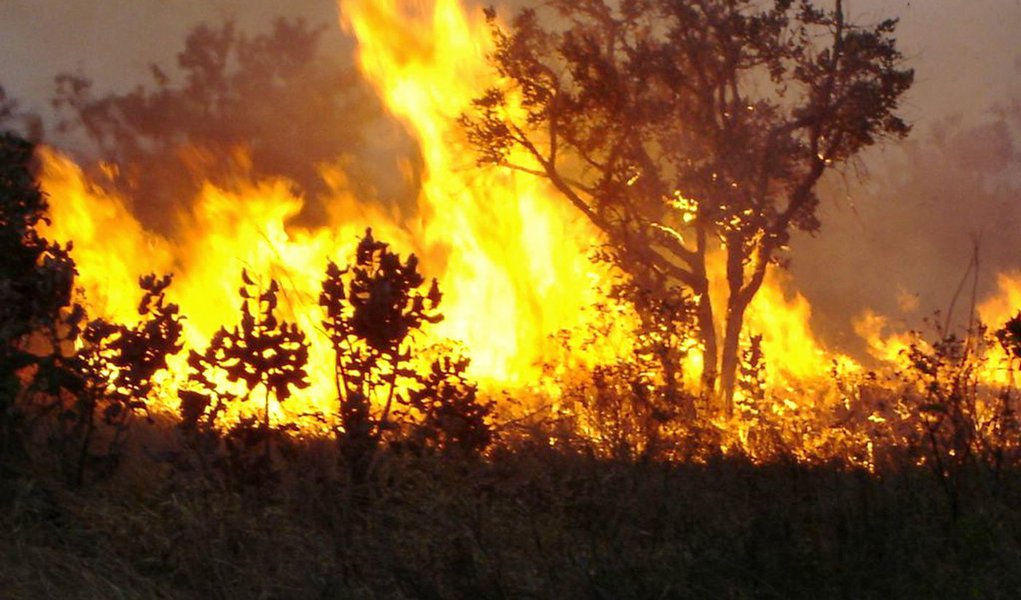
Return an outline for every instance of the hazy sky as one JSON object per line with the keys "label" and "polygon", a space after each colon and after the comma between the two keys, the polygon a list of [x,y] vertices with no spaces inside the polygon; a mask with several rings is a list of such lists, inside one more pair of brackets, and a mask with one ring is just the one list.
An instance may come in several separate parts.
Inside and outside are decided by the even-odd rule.
{"label": "hazy sky", "polygon": [[[831,195],[837,200],[826,203],[823,229],[819,237],[795,242],[794,270],[800,287],[817,307],[818,316],[833,330],[866,305],[894,311],[898,293],[919,294],[924,309],[944,306],[964,266],[972,236],[982,233],[988,270],[1021,269],[1021,146],[1018,129],[1021,118],[1012,122],[992,110],[1021,100],[1021,0],[843,0],[855,20],[872,21],[889,16],[901,17],[897,39],[917,74],[903,111],[916,126],[910,143],[872,157],[871,179]],[[27,108],[43,112],[53,91],[53,76],[62,71],[79,71],[96,81],[97,90],[122,89],[147,80],[149,63],[171,65],[186,32],[199,21],[218,23],[233,17],[243,30],[261,29],[276,15],[302,16],[334,25],[328,44],[341,57],[349,46],[338,29],[336,3],[331,0],[65,0],[0,0],[0,83]],[[948,132],[938,144],[932,134],[941,123]],[[961,115],[960,122],[947,121],[952,115]]]}
{"label": "hazy sky", "polygon": [[[244,29],[263,27],[274,15],[287,14],[335,24],[338,6],[331,0],[155,0],[0,0],[0,80],[12,94],[25,98],[27,105],[42,106],[52,92],[52,77],[56,72],[80,69],[94,78],[99,87],[123,87],[144,79],[151,62],[171,63],[185,32],[199,21],[218,22],[234,17]],[[898,39],[918,70],[918,80],[909,106],[916,119],[932,112],[980,111],[992,101],[1018,90],[1018,41],[1021,37],[1021,0],[844,0],[849,14],[867,20],[891,16],[901,17]]]}
{"label": "hazy sky", "polygon": [[306,17],[311,20],[336,22],[336,4],[327,0],[166,0],[0,0],[0,81],[12,95],[23,99],[26,107],[43,108],[53,92],[53,77],[57,72],[79,70],[93,79],[99,89],[131,86],[148,79],[148,68],[151,63],[172,64],[188,30],[199,22],[220,23],[229,18],[235,19],[243,30],[264,29],[272,18],[281,14]]}

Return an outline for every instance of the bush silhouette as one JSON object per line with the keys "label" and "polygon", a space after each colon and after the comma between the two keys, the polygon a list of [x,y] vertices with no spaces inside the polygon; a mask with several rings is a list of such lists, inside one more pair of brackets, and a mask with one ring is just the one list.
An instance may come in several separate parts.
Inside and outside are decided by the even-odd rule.
{"label": "bush silhouette", "polygon": [[[280,288],[275,279],[262,291],[244,270],[240,292],[242,299],[240,323],[229,329],[223,327],[216,333],[203,353],[191,351],[188,362],[191,369],[186,387],[179,392],[181,403],[181,425],[204,460],[210,458],[219,466],[228,468],[232,474],[260,480],[271,473],[271,446],[295,427],[289,424],[274,426],[271,421],[271,400],[282,404],[292,395],[292,389],[303,389],[309,386],[307,378],[308,345],[304,333],[294,324],[280,321],[276,316]],[[231,404],[249,402],[261,390],[263,402],[261,420],[245,414],[222,435],[223,418]]]}
{"label": "bush silhouette", "polygon": [[[95,466],[98,475],[108,474],[120,460],[132,415],[138,413],[148,414],[148,400],[156,388],[155,375],[167,368],[167,359],[182,349],[180,341],[182,326],[177,305],[166,302],[165,292],[171,282],[171,276],[147,275],[138,281],[144,293],[137,312],[143,319],[135,326],[112,323],[103,319],[92,320],[84,329],[81,338],[84,345],[77,357],[82,379],[82,389],[62,411],[60,440],[63,447],[64,465],[68,478],[77,485],[83,485],[88,465]],[[98,431],[102,425],[107,431]]]}
{"label": "bush silhouette", "polygon": [[994,334],[1011,361],[1021,358],[1021,311],[1007,322]]}
{"label": "bush silhouette", "polygon": [[477,385],[468,380],[465,372],[469,363],[468,358],[445,355],[433,360],[428,373],[418,375],[419,386],[408,392],[408,406],[420,416],[420,421],[412,426],[409,435],[409,442],[420,448],[436,451],[448,456],[465,457],[477,456],[487,448],[494,439],[494,433],[489,423],[493,405],[479,400]]}
{"label": "bush silhouette", "polygon": [[[343,269],[331,262],[328,266],[319,301],[325,312],[323,325],[335,352],[334,376],[339,405],[339,421],[336,432],[340,450],[354,480],[367,476],[382,438],[400,426],[393,418],[417,419],[416,427],[424,443],[476,453],[488,445],[491,433],[485,420],[489,410],[478,402],[475,387],[464,379],[465,361],[439,357],[425,376],[417,371],[415,361],[422,350],[416,346],[415,336],[426,324],[439,322],[443,317],[437,310],[442,297],[435,279],[425,290],[425,279],[418,271],[418,259],[412,254],[404,261],[368,229],[356,248],[354,264]],[[402,406],[395,414],[394,405]]]}

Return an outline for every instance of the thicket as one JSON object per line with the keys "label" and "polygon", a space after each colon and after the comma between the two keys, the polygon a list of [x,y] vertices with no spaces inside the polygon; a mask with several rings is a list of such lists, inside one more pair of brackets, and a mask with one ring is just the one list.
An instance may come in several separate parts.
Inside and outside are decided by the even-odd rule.
{"label": "thicket", "polygon": [[[590,597],[975,595],[993,597],[1021,590],[1021,524],[1012,508],[1021,497],[1015,373],[1021,366],[1021,314],[993,332],[976,324],[961,337],[941,329],[932,344],[919,338],[899,375],[832,373],[841,400],[779,411],[791,397],[764,384],[766,357],[754,336],[745,345],[736,415],[725,423],[708,398],[683,384],[694,304],[680,291],[669,304],[624,281],[613,292],[640,314],[632,356],[560,378],[564,394],[555,407],[513,416],[499,414],[466,374],[469,359],[447,348],[424,347],[420,331],[441,319],[442,292],[421,274],[415,256],[401,257],[367,229],[348,265],[326,264],[321,292],[322,330],[305,332],[279,315],[280,283],[243,272],[237,321],[220,328],[207,347],[190,351],[174,418],[150,411],[171,358],[181,353],[184,316],[167,298],[170,276],[143,276],[137,321],[118,324],[94,318],[76,301],[71,251],[38,235],[48,207],[35,179],[31,144],[9,134],[0,138],[0,306],[0,530],[10,541],[0,553],[0,584],[17,596],[58,595],[148,597]],[[313,435],[275,416],[307,388],[308,335],[326,335],[334,349],[334,407],[317,418],[328,435]],[[1009,383],[995,388],[980,376],[994,346],[1004,350]],[[742,441],[727,433],[738,424],[746,432]]]}
{"label": "thicket", "polygon": [[[631,307],[639,318],[633,330],[625,332],[634,342],[633,352],[613,362],[557,375],[563,393],[553,406],[523,415],[503,415],[505,426],[496,428],[494,406],[466,375],[468,358],[443,347],[423,347],[421,330],[439,321],[442,295],[435,280],[428,284],[414,255],[402,259],[368,229],[348,265],[326,264],[320,296],[321,330],[333,347],[334,406],[324,414],[310,415],[330,430],[338,462],[351,482],[366,482],[385,451],[464,458],[483,456],[501,433],[506,447],[534,437],[552,445],[585,446],[593,456],[614,460],[705,461],[720,453],[743,453],[756,461],[838,459],[873,470],[905,464],[926,465],[956,506],[963,471],[979,471],[994,484],[1002,470],[1016,466],[1021,445],[1015,376],[1021,365],[1021,313],[994,332],[976,322],[961,336],[939,327],[931,344],[919,334],[903,356],[905,367],[897,373],[843,372],[835,364],[827,390],[771,388],[765,382],[766,362],[784,359],[764,355],[759,336],[746,338],[739,371],[736,415],[721,415],[705,393],[691,387],[683,373],[695,336],[697,304],[680,288],[666,297],[651,293],[624,276],[612,290],[612,299]],[[154,421],[149,409],[171,357],[180,352],[183,314],[165,298],[172,277],[149,275],[138,281],[143,293],[135,324],[90,319],[73,294],[75,270],[68,248],[43,240],[36,227],[46,220],[46,200],[35,181],[31,144],[8,133],[2,143],[3,189],[0,376],[3,462],[8,469],[42,451],[71,484],[108,477],[123,459],[134,421]],[[189,350],[186,382],[178,389],[177,446],[167,452],[175,468],[238,481],[259,482],[274,479],[281,464],[308,435],[286,419],[272,418],[308,386],[308,334],[278,315],[279,283],[243,271],[238,323],[220,328],[206,348]],[[612,334],[619,321],[608,317],[599,328],[563,335],[565,352]],[[1006,375],[1004,386],[988,383],[991,368]],[[1003,364],[989,365],[991,348],[999,348]]]}
{"label": "thicket", "polygon": [[[75,267],[66,247],[42,239],[36,227],[46,219],[46,200],[34,179],[32,144],[7,134],[0,145],[2,209],[0,241],[4,255],[0,295],[0,375],[3,463],[8,468],[24,467],[45,454],[71,486],[109,477],[124,457],[133,422],[139,417],[154,421],[149,409],[156,394],[166,394],[157,381],[168,369],[168,359],[180,352],[184,314],[165,298],[172,277],[151,275],[139,279],[143,293],[136,324],[119,324],[88,316],[73,294]],[[425,324],[439,322],[441,294],[434,279],[428,287],[413,255],[403,259],[367,230],[349,267],[326,266],[320,301],[324,314],[322,325],[335,350],[336,411],[315,416],[331,425],[340,460],[355,481],[365,480],[383,448],[477,458],[493,441],[491,406],[478,397],[477,386],[466,377],[467,358],[422,346],[419,334]],[[273,421],[273,410],[307,387],[307,334],[278,316],[279,284],[243,272],[239,321],[216,332],[206,349],[189,351],[187,380],[178,392],[180,448],[171,449],[169,461],[178,471],[195,472],[234,483],[261,483],[276,478],[280,460],[293,455],[303,433],[292,423]],[[426,355],[434,356],[431,362],[417,364]]]}

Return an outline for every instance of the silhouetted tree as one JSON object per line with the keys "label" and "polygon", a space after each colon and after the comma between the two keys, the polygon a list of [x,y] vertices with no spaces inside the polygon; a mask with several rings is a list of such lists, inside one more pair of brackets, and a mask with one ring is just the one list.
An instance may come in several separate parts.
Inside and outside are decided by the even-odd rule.
{"label": "silhouetted tree", "polygon": [[[641,287],[665,294],[677,283],[689,289],[697,301],[698,333],[705,351],[703,387],[717,390],[728,410],[734,389],[744,313],[762,283],[768,265],[784,263],[791,230],[818,231],[816,184],[828,169],[839,166],[882,138],[904,136],[909,128],[894,112],[913,79],[894,43],[895,19],[867,27],[847,22],[839,0],[833,9],[817,9],[812,2],[737,0],[674,1],[660,0],[551,0],[538,10],[526,9],[515,18],[509,31],[502,30],[489,12],[497,45],[491,60],[502,79],[478,99],[462,120],[483,164],[501,165],[543,177],[605,234],[615,260]],[[724,254],[725,315],[714,315],[710,295],[710,255],[718,249]]]}
{"label": "silhouetted tree", "polygon": [[[441,298],[435,279],[424,295],[419,289],[426,280],[417,270],[418,260],[413,254],[404,261],[383,242],[374,239],[368,228],[356,249],[354,264],[344,270],[330,261],[319,300],[326,314],[323,324],[335,351],[334,378],[340,406],[340,429],[338,433],[341,450],[357,480],[363,476],[384,432],[391,428],[390,416],[394,401],[401,401],[401,388],[414,380],[415,372],[411,360],[411,335],[425,323],[435,323],[443,318],[436,310]],[[373,401],[383,404],[381,412],[373,412]]]}
{"label": "silhouetted tree", "polygon": [[442,318],[438,310],[441,296],[436,279],[424,291],[425,279],[418,271],[418,259],[412,254],[405,260],[390,250],[387,243],[375,240],[369,228],[358,244],[353,265],[343,269],[329,262],[319,302],[325,312],[323,325],[335,352],[334,373],[340,416],[337,432],[341,452],[357,481],[367,475],[371,461],[385,434],[400,427],[393,421],[395,404],[403,407],[398,416],[416,420],[417,433],[424,445],[476,453],[487,446],[491,436],[486,418],[490,408],[477,400],[476,387],[463,376],[468,361],[439,357],[425,374],[418,373],[415,362],[423,350],[415,344],[415,336],[426,323],[438,323]]}
{"label": "silhouetted tree", "polygon": [[492,412],[492,405],[479,400],[477,385],[468,379],[465,373],[469,363],[468,359],[463,357],[442,356],[434,361],[426,373],[418,375],[418,385],[409,391],[407,405],[420,416],[410,432],[411,441],[421,447],[460,457],[477,456],[489,446],[495,436],[488,421]]}
{"label": "silhouetted tree", "polygon": [[78,486],[84,483],[87,468],[91,465],[97,466],[98,476],[108,474],[119,462],[129,429],[131,415],[139,413],[148,416],[149,402],[156,387],[155,375],[167,369],[167,359],[182,349],[180,341],[182,327],[177,304],[166,303],[165,292],[171,281],[171,276],[147,275],[138,281],[144,293],[138,308],[140,322],[133,326],[112,323],[103,319],[96,319],[88,323],[81,336],[83,346],[77,355],[81,365],[82,389],[63,409],[61,414],[62,436],[69,479]]}
{"label": "silhouetted tree", "polygon": [[80,308],[72,309],[72,293],[75,269],[66,247],[45,240],[38,232],[39,225],[46,222],[47,202],[34,177],[33,144],[8,133],[1,133],[0,138],[0,462],[15,452],[23,452],[21,424],[25,407],[21,405],[24,395],[33,389],[54,396],[68,389],[76,391],[81,385],[73,365],[66,361],[64,353],[73,353],[73,347],[61,347],[61,341],[73,342],[82,316]]}
{"label": "silhouetted tree", "polygon": [[[278,303],[279,284],[272,279],[269,287],[262,291],[243,270],[240,292],[243,299],[240,324],[217,331],[206,350],[201,354],[193,350],[189,356],[189,385],[180,391],[182,428],[196,437],[196,442],[206,444],[211,441],[216,445],[220,438],[221,418],[232,403],[249,401],[257,391],[261,391],[263,403],[261,424],[252,416],[242,416],[224,438],[233,466],[243,470],[254,470],[251,474],[256,477],[266,474],[270,468],[272,440],[275,436],[291,429],[290,425],[274,428],[271,422],[271,399],[283,404],[292,394],[292,389],[306,389],[309,384],[307,378],[308,345],[305,336],[295,324],[280,321],[275,315]],[[259,446],[263,451],[261,456],[251,465],[251,450]],[[239,384],[240,388],[231,388],[229,384]]]}

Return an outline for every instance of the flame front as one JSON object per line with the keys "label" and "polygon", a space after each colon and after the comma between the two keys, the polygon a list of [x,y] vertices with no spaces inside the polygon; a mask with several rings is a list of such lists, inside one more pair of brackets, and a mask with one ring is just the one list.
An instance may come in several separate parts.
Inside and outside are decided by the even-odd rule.
{"label": "flame front", "polygon": [[535,381],[548,334],[577,325],[581,309],[596,299],[595,288],[606,276],[586,258],[591,245],[600,241],[594,230],[557,199],[552,190],[533,176],[476,168],[472,152],[459,128],[458,119],[478,94],[492,83],[492,73],[485,60],[492,41],[481,14],[472,20],[456,0],[414,4],[391,1],[357,0],[341,5],[342,25],[354,33],[359,45],[358,56],[362,72],[372,82],[392,113],[405,123],[418,140],[426,166],[417,206],[422,220],[421,253],[430,265],[446,264],[441,283],[446,293],[446,321],[437,328],[439,334],[466,343],[478,377],[509,386]]}
{"label": "flame front", "polygon": [[[241,300],[238,291],[241,269],[280,281],[284,290],[283,315],[310,333],[312,384],[303,403],[288,402],[293,414],[312,408],[329,410],[332,397],[332,362],[328,341],[317,333],[321,316],[316,300],[327,260],[344,264],[366,226],[404,253],[413,252],[422,257],[426,274],[437,277],[444,292],[443,321],[429,332],[430,341],[453,340],[463,344],[472,361],[470,374],[491,390],[538,384],[542,360],[551,347],[550,334],[582,324],[607,274],[586,257],[599,237],[536,178],[476,168],[456,120],[486,80],[485,53],[490,41],[482,20],[469,20],[457,2],[443,1],[410,14],[395,3],[355,3],[346,8],[347,24],[358,36],[361,67],[395,116],[401,118],[417,140],[426,165],[415,216],[405,220],[345,191],[346,174],[327,165],[320,171],[331,192],[325,203],[329,221],[320,227],[301,227],[292,223],[305,203],[289,181],[255,175],[242,149],[229,158],[234,179],[224,184],[204,183],[197,198],[183,200],[171,234],[162,236],[145,229],[132,214],[131,203],[85,175],[80,167],[53,150],[42,150],[42,183],[50,198],[53,223],[45,233],[54,240],[73,241],[80,286],[93,315],[126,322],[137,320],[138,277],[151,272],[176,274],[168,296],[184,313],[187,348],[202,349],[219,326],[234,323]],[[201,149],[181,149],[198,154],[188,164],[209,164]],[[183,357],[172,366],[183,372]]]}
{"label": "flame front", "polygon": [[[201,350],[220,326],[237,321],[241,269],[281,282],[283,316],[299,325],[309,335],[311,387],[289,401],[283,416],[333,408],[331,348],[320,331],[319,288],[328,259],[344,265],[367,225],[402,253],[417,253],[426,274],[440,279],[445,320],[428,331],[429,341],[452,340],[462,343],[472,361],[470,373],[489,390],[534,388],[555,395],[559,390],[543,385],[542,363],[564,355],[557,331],[593,328],[614,332],[591,344],[570,344],[571,357],[557,368],[585,367],[628,355],[635,341],[628,337],[635,320],[627,308],[608,301],[605,295],[612,273],[588,257],[601,240],[599,233],[538,177],[506,170],[478,168],[457,119],[495,76],[485,60],[492,43],[482,15],[471,16],[457,0],[344,0],[340,25],[357,38],[359,66],[384,102],[417,141],[425,165],[415,213],[407,218],[350,193],[342,167],[322,165],[327,218],[320,226],[298,226],[294,221],[305,203],[290,181],[254,174],[243,150],[230,157],[234,179],[215,185],[207,180],[196,198],[181,203],[170,234],[148,232],[131,213],[131,202],[85,176],[77,165],[53,150],[42,150],[42,184],[50,199],[53,224],[43,233],[58,241],[73,241],[80,284],[92,314],[127,323],[137,319],[138,277],[152,272],[176,275],[168,294],[185,316],[186,348]],[[831,352],[816,340],[809,323],[812,308],[803,296],[792,293],[789,275],[773,270],[750,307],[745,323],[749,334],[759,335],[766,360],[764,378],[774,404],[753,408],[784,418],[812,403],[847,402],[832,386],[831,371],[856,372],[863,369],[852,358]],[[866,312],[855,325],[879,360],[901,365],[909,336],[888,334],[883,317]],[[981,318],[998,327],[1021,302],[1021,275],[1000,278],[1000,295],[978,307]],[[684,372],[687,382],[697,382],[702,356],[695,347]],[[186,368],[182,353],[171,366],[172,378],[180,382]],[[730,423],[739,441],[749,434],[745,425]],[[990,370],[988,379],[999,382],[1004,372]],[[192,164],[208,164],[208,157],[196,157]],[[587,310],[598,303],[612,305],[602,310]],[[724,291],[713,288],[714,302]],[[174,398],[172,381],[166,398]]]}

